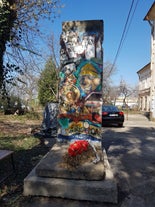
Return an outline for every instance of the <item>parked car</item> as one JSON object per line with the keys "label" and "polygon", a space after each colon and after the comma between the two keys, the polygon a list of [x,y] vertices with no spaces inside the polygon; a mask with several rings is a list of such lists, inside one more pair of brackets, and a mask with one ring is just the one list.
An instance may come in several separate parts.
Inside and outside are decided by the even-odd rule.
{"label": "parked car", "polygon": [[122,127],[124,122],[124,112],[119,110],[117,106],[111,105],[103,105],[102,108],[102,126],[109,124],[111,125],[116,124],[120,127]]}

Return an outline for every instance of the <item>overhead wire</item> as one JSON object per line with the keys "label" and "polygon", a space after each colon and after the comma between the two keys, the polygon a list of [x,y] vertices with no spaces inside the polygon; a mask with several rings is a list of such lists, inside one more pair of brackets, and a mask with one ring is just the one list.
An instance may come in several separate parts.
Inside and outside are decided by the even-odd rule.
{"label": "overhead wire", "polygon": [[[133,17],[137,8],[137,6],[139,2],[139,0],[137,0],[136,4],[135,2],[135,7],[131,17],[130,20],[129,24],[127,29],[123,40],[121,46],[122,47],[122,46],[124,42],[130,27],[133,19]],[[121,48],[120,48],[120,49],[121,49]]]}
{"label": "overhead wire", "polygon": [[[138,2],[136,2],[134,10],[131,17],[130,16],[133,9],[134,4],[135,0],[132,0],[130,8],[128,14],[124,27],[120,41],[115,57],[113,63],[109,72],[109,74],[111,73],[116,63],[116,61],[118,57],[124,41],[129,30],[129,28],[131,25],[132,20],[138,4],[139,0],[136,1]],[[128,21],[129,22],[129,26],[128,23]],[[129,21],[130,20],[130,23]]]}

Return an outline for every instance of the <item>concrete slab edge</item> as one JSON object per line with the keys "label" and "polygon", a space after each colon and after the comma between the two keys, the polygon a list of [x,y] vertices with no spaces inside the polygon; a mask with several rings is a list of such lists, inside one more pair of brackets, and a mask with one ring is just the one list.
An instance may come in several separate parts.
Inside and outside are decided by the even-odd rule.
{"label": "concrete slab edge", "polygon": [[105,169],[106,177],[105,175],[105,180],[101,181],[93,181],[79,180],[67,179],[49,178],[45,178],[36,176],[35,172],[35,168],[31,171],[29,175],[24,179],[24,190],[23,194],[26,196],[38,196],[57,197],[70,199],[94,201],[112,203],[118,203],[118,191],[116,182],[114,178],[113,173],[110,166],[105,150],[103,150],[104,158]]}

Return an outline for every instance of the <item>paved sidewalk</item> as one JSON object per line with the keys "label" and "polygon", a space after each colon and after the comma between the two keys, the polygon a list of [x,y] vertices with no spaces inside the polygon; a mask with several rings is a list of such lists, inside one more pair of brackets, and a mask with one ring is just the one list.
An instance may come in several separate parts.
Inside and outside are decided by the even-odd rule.
{"label": "paved sidewalk", "polygon": [[97,202],[79,201],[66,199],[52,198],[32,197],[30,203],[22,207],[155,207],[155,123],[150,121],[144,116],[140,114],[134,115],[129,115],[125,117],[124,128],[112,127],[103,128],[103,145],[107,153],[110,164],[113,170],[114,175],[118,184],[119,198],[119,204],[108,204]]}
{"label": "paved sidewalk", "polygon": [[118,184],[121,203],[117,206],[126,207],[155,207],[155,123],[149,121],[144,115],[138,114],[136,115],[128,115],[125,120],[124,127],[121,129],[118,128],[114,129],[106,128],[103,137],[105,137],[103,142],[105,145],[108,157]]}
{"label": "paved sidewalk", "polygon": [[151,127],[155,127],[155,122],[149,121],[147,117],[145,115],[141,114],[129,114],[125,113],[125,123],[123,123],[127,126],[138,126],[142,127],[144,126]]}

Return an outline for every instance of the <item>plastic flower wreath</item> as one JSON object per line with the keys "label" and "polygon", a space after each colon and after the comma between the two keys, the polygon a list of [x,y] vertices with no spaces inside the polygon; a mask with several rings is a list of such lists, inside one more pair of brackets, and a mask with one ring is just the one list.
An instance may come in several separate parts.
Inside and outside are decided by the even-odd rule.
{"label": "plastic flower wreath", "polygon": [[81,153],[88,150],[89,143],[87,142],[89,141],[83,140],[80,140],[76,141],[74,143],[70,144],[69,149],[68,147],[68,152],[69,156],[72,156],[73,157],[79,154],[83,154]]}

